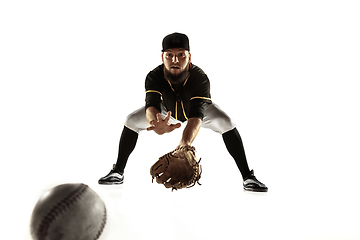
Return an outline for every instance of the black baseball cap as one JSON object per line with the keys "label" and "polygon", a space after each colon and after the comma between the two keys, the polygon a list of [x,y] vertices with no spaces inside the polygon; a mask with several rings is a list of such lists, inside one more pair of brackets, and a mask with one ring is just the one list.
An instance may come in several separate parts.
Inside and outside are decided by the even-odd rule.
{"label": "black baseball cap", "polygon": [[166,36],[163,40],[162,45],[163,49],[162,50],[163,52],[168,49],[173,48],[183,48],[186,50],[190,51],[189,41],[188,37],[184,34],[179,33],[175,32]]}

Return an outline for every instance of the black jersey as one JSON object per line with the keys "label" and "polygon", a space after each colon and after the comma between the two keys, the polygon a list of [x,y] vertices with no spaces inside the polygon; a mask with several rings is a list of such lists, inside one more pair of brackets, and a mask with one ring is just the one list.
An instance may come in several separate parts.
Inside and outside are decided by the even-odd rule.
{"label": "black jersey", "polygon": [[146,109],[151,106],[156,108],[161,112],[160,105],[162,101],[167,110],[172,112],[172,117],[183,122],[190,118],[196,117],[203,119],[204,115],[204,111],[208,103],[211,104],[210,87],[209,79],[202,69],[190,63],[190,75],[183,83],[175,85],[166,80],[164,76],[164,64],[163,64],[150,71],[146,78],[145,84],[146,94]]}

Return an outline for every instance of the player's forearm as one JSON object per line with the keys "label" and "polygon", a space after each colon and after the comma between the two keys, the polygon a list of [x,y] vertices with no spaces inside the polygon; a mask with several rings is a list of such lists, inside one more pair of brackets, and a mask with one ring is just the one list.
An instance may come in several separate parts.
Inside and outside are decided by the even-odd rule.
{"label": "player's forearm", "polygon": [[146,118],[149,123],[152,121],[157,119],[156,116],[157,113],[160,113],[159,110],[154,107],[148,107],[146,110]]}
{"label": "player's forearm", "polygon": [[188,119],[188,122],[183,132],[182,138],[180,142],[179,146],[182,146],[191,145],[192,143],[195,139],[200,129],[202,120],[199,118],[192,118]]}

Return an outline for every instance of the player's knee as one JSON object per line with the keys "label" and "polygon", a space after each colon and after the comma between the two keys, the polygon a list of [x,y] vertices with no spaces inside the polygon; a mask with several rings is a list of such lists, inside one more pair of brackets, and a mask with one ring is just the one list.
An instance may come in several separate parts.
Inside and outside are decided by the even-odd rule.
{"label": "player's knee", "polygon": [[216,124],[218,128],[217,133],[218,131],[221,135],[222,134],[233,129],[235,127],[230,117],[226,116],[222,116],[224,117],[217,119],[217,124]]}
{"label": "player's knee", "polygon": [[138,133],[148,127],[148,123],[146,119],[145,110],[142,108],[141,108],[129,114],[126,118],[124,125],[130,129]]}
{"label": "player's knee", "polygon": [[130,115],[127,115],[125,122],[125,123],[136,122],[137,116],[136,118],[136,114],[132,113],[128,114]]}

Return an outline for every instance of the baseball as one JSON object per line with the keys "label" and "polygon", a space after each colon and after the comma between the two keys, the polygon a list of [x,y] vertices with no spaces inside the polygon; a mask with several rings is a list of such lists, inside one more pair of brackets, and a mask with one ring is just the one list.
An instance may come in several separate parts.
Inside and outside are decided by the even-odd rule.
{"label": "baseball", "polygon": [[80,183],[76,183],[72,184],[65,184],[59,185],[45,192],[34,207],[31,218],[30,227],[32,237],[36,240],[94,240],[99,238],[105,226],[107,218],[106,208],[104,203],[100,197],[87,185]]}

